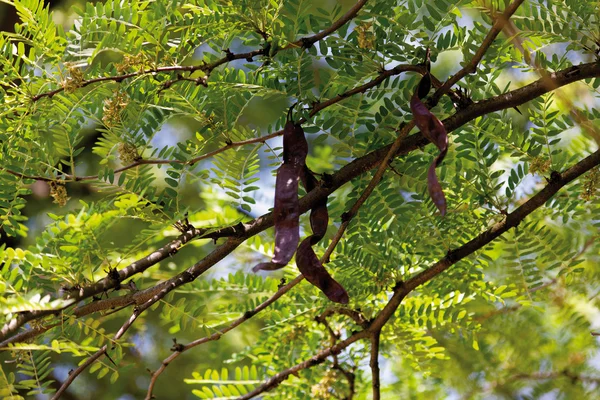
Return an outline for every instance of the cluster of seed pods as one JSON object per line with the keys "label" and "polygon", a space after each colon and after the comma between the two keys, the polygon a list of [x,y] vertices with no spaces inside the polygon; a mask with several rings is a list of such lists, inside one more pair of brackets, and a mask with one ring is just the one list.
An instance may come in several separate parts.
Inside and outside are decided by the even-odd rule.
{"label": "cluster of seed pods", "polygon": [[305,163],[308,152],[308,145],[302,127],[290,120],[290,114],[284,128],[283,139],[283,163],[277,171],[274,206],[275,244],[274,256],[270,262],[260,263],[253,268],[254,273],[260,270],[274,270],[283,268],[291,259],[296,252],[296,264],[306,280],[321,290],[330,300],[340,303],[348,303],[349,298],[343,287],[331,277],[314,252],[312,246],[321,240],[326,233],[328,222],[327,199],[322,200],[311,209],[310,222],[313,234],[304,239],[298,247],[299,237],[299,208],[298,185],[301,180],[307,192],[311,191],[317,186],[318,182]]}
{"label": "cluster of seed pods", "polygon": [[[305,163],[308,152],[308,145],[302,127],[291,120],[290,110],[283,134],[283,163],[277,171],[274,206],[275,244],[274,256],[270,262],[260,263],[253,268],[254,273],[260,270],[276,270],[284,267],[296,253],[296,263],[300,271],[309,282],[318,288],[332,301],[339,303],[348,303],[349,299],[347,292],[327,271],[317,257],[312,247],[322,239],[326,232],[329,218],[326,198],[312,207],[310,217],[310,223],[313,234],[304,239],[299,245],[299,213],[298,183],[302,182],[308,193],[319,184]],[[446,200],[435,170],[445,157],[448,147],[447,132],[439,119],[431,113],[421,99],[426,97],[431,87],[431,76],[427,72],[422,78],[410,101],[410,106],[416,125],[427,139],[437,146],[440,152],[428,169],[428,190],[433,202],[442,215],[446,214]]]}

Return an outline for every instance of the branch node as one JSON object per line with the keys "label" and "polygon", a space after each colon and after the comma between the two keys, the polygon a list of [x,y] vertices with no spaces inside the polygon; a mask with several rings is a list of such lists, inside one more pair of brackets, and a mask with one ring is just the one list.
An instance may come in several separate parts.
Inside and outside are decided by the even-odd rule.
{"label": "branch node", "polygon": [[321,179],[322,185],[324,188],[328,189],[333,187],[333,176],[330,174],[324,173],[321,175]]}
{"label": "branch node", "polygon": [[454,263],[459,260],[458,259],[455,255],[454,252],[454,250],[448,250],[447,254],[446,255],[447,260],[451,263]]}
{"label": "branch node", "polygon": [[114,285],[114,289],[119,291],[120,287],[120,276],[118,270],[115,268],[109,267],[108,271],[104,270],[107,272],[107,279],[113,283]]}
{"label": "branch node", "polygon": [[348,222],[352,219],[354,215],[349,211],[342,213],[341,218],[342,223]]}
{"label": "branch node", "polygon": [[234,60],[235,59],[235,55],[231,52],[229,48],[222,50],[225,52],[227,60],[230,61]]}
{"label": "branch node", "polygon": [[278,290],[281,290],[286,284],[286,280],[285,278],[281,278],[280,283],[278,285]]}
{"label": "branch node", "polygon": [[315,41],[309,38],[305,37],[305,38],[300,39],[302,43],[302,47],[305,49],[308,49],[312,47]]}
{"label": "branch node", "polygon": [[185,346],[183,344],[179,343],[178,343],[176,338],[172,338],[173,344],[173,345],[170,349],[171,351],[176,352],[181,352],[183,351]]}
{"label": "branch node", "polygon": [[242,222],[240,222],[234,226],[233,229],[236,236],[240,237],[244,235],[246,231],[246,227],[245,226]]}

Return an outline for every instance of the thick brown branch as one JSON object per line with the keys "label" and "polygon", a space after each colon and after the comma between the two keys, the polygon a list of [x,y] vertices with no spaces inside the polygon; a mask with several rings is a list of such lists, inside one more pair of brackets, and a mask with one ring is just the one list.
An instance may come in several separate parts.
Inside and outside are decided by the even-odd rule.
{"label": "thick brown branch", "polygon": [[[304,279],[303,275],[299,275],[290,282],[278,290],[275,294],[252,310],[249,311],[229,325],[212,335],[196,340],[185,346],[179,351],[174,353],[163,361],[159,369],[151,374],[151,379],[146,398],[148,400],[152,398],[152,392],[158,378],[170,363],[174,361],[180,354],[192,348],[207,342],[220,339],[221,336],[226,333],[245,322],[266,308],[290,290]],[[363,316],[358,312],[344,308],[337,308],[337,312],[351,317],[361,326],[365,329],[367,323]],[[332,241],[323,255],[320,260],[323,264],[333,251],[337,243],[336,241]],[[353,380],[352,381],[351,393],[354,393]]]}
{"label": "thick brown branch", "polygon": [[595,152],[562,173],[553,172],[551,181],[539,192],[518,208],[506,216],[504,220],[496,224],[486,231],[457,249],[449,251],[445,257],[433,265],[407,281],[406,285],[408,292],[427,282],[444,271],[452,265],[483,247],[510,229],[517,226],[522,220],[546,202],[563,187],[594,167],[600,164],[600,151]]}
{"label": "thick brown branch", "polygon": [[[358,210],[371,194],[382,178],[391,160],[397,153],[401,146],[404,139],[410,131],[415,125],[414,119],[402,127],[396,139],[388,151],[383,158],[381,163],[369,184],[351,208],[345,215],[345,217],[334,238],[335,243],[340,241],[351,220],[356,214]],[[462,69],[439,88],[428,103],[429,108],[434,107],[442,96],[450,91],[452,85],[469,72],[471,66],[474,72],[476,66],[488,49],[494,39],[501,30],[503,26],[523,0],[516,0],[507,9],[502,19],[499,19],[490,32],[468,65]],[[429,49],[426,57],[429,62]]]}
{"label": "thick brown branch", "polygon": [[[159,300],[165,296],[168,292],[181,285],[192,281],[227,255],[227,250],[236,248],[240,243],[237,239],[230,238],[226,244],[219,247],[202,260],[182,273],[169,280],[149,289],[137,292],[132,295],[132,303],[136,304],[132,314],[112,338],[113,342],[119,340],[133,324],[141,314]],[[59,392],[63,392],[72,383],[74,378],[79,374],[94,361],[104,354],[106,354],[107,348],[105,345],[86,361],[78,371],[74,377],[64,382],[59,391],[52,399],[59,399]]]}

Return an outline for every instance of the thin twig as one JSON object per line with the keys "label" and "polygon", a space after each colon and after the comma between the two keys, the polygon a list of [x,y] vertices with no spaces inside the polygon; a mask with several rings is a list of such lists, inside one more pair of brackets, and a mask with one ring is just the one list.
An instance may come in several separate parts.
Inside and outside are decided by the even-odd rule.
{"label": "thin twig", "polygon": [[[266,135],[245,140],[227,143],[226,145],[207,153],[195,157],[188,160],[172,159],[139,159],[127,165],[114,170],[115,174],[121,173],[141,165],[161,165],[174,164],[193,165],[199,162],[231,149],[251,144],[260,143],[264,143],[268,140],[283,135],[282,129]],[[385,81],[387,78],[409,71],[421,73],[425,73],[425,69],[422,65],[399,65],[389,70],[382,70],[377,77],[366,83],[349,90],[321,103],[315,103],[308,115],[312,117],[322,110],[356,94],[363,93]],[[48,177],[24,174],[10,169],[3,168],[6,172],[23,179],[38,180],[49,182],[56,181],[73,181],[78,182],[94,180],[98,180],[98,175],[76,176],[69,174],[65,174],[54,177]],[[307,122],[307,118],[302,118],[297,121],[298,125]]]}
{"label": "thin twig", "polygon": [[[185,66],[170,66],[160,67],[114,76],[109,76],[94,78],[82,81],[79,85],[80,88],[96,83],[111,81],[118,82],[128,79],[146,75],[155,75],[159,73],[186,72],[192,73],[198,71],[203,71],[208,76],[216,68],[231,61],[243,59],[251,60],[255,57],[269,54],[270,49],[264,48],[248,52],[233,54],[228,48],[225,51],[227,55],[209,64],[205,64]],[[300,47],[307,47],[324,38],[329,35],[342,26],[355,16],[365,4],[367,0],[361,0],[337,21],[334,22],[331,26],[316,34],[299,40],[279,49],[275,49],[271,56],[283,50]],[[64,91],[64,86],[53,90],[35,95],[31,98],[34,102],[46,97],[50,98],[59,93]],[[187,78],[182,76],[168,82],[169,87],[179,80],[187,80]]]}
{"label": "thin twig", "polygon": [[285,47],[285,49],[292,48],[302,47],[307,48],[311,46],[316,42],[322,39],[336,31],[344,25],[354,17],[367,2],[367,0],[360,0],[342,16],[329,27],[318,33],[312,36],[300,39],[293,43],[291,43]]}
{"label": "thin twig", "polygon": [[[340,371],[345,377],[348,383],[349,388],[348,392],[348,396],[344,397],[347,399],[353,399],[355,392],[355,376],[354,372],[346,370],[340,363],[336,353],[331,356],[333,360],[332,369]],[[323,313],[315,318],[316,321],[324,325],[330,336],[330,346],[334,346],[339,339],[340,338],[340,334],[332,329],[326,318],[328,316],[332,314]]]}
{"label": "thin twig", "polygon": [[179,349],[162,361],[159,369],[151,373],[151,378],[145,399],[150,400],[152,397],[152,393],[155,385],[158,378],[170,363],[172,362],[184,352],[199,345],[212,341],[220,339],[223,335],[232,330],[266,308],[302,281],[303,277],[301,274],[282,287],[271,297],[253,309],[244,313],[243,316],[237,319],[230,324],[211,335],[193,341]]}
{"label": "thin twig", "polygon": [[365,318],[363,314],[355,310],[349,308],[343,307],[330,307],[323,312],[318,318],[327,318],[332,315],[337,314],[344,315],[349,317],[354,320],[357,325],[365,329],[369,326],[369,321]]}
{"label": "thin twig", "polygon": [[79,375],[87,368],[103,355],[107,352],[107,346],[105,343],[95,354],[91,356],[81,365],[76,369],[70,372],[67,379],[63,383],[50,400],[58,400],[61,396],[77,377]]}
{"label": "thin twig", "polygon": [[446,81],[435,93],[432,97],[433,102],[439,101],[443,94],[448,92],[452,86],[468,74],[476,72],[477,67],[485,54],[503,28],[524,0],[516,0],[507,6],[503,14],[499,15],[488,33],[484,39],[481,45],[468,63],[453,76]]}
{"label": "thin twig", "polygon": [[283,371],[277,374],[255,389],[239,398],[238,400],[247,400],[252,398],[277,386],[291,375],[296,374],[302,370],[315,366],[322,363],[330,356],[334,354],[337,354],[353,343],[361,339],[368,337],[368,331],[361,331],[354,334],[348,338],[335,344],[334,346],[329,347],[307,360]]}

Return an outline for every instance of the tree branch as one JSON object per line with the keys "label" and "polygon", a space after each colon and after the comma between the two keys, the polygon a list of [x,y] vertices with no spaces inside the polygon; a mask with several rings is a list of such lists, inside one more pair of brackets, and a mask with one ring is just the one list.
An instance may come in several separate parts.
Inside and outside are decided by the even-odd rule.
{"label": "tree branch", "polygon": [[476,72],[476,68],[491,45],[506,24],[524,0],[516,0],[507,6],[503,14],[498,17],[475,54],[468,63],[453,76],[446,81],[441,88],[440,87],[432,97],[433,101],[436,102],[456,83],[468,74]]}
{"label": "tree branch", "polygon": [[[348,383],[349,388],[348,395],[345,399],[353,399],[355,392],[355,375],[354,373],[343,368],[339,362],[338,358],[336,354],[332,355],[332,359],[333,357],[332,369],[340,371],[345,377]],[[324,325],[330,336],[330,346],[334,346],[339,339],[340,335],[332,329],[326,318],[331,314],[327,313],[323,313],[315,318],[316,321]]]}
{"label": "tree branch", "polygon": [[369,322],[361,313],[355,310],[345,307],[330,307],[323,312],[318,318],[327,318],[335,314],[345,315],[351,318],[356,324],[364,329],[368,328]]}
{"label": "tree branch", "polygon": [[[172,159],[141,159],[137,160],[132,163],[114,170],[115,174],[121,173],[141,165],[163,165],[174,164],[192,165],[221,153],[230,149],[256,143],[264,143],[268,140],[283,135],[282,129],[260,137],[234,142],[227,143],[226,145],[207,153],[200,155],[188,160]],[[321,103],[315,103],[308,115],[312,117],[324,109],[356,94],[363,93],[377,86],[388,78],[406,72],[416,72],[422,74],[426,72],[424,65],[399,65],[389,70],[385,70],[380,71],[377,77],[366,83],[349,90]],[[69,174],[65,174],[55,177],[48,177],[24,174],[10,169],[2,168],[8,173],[23,179],[39,180],[48,182],[59,181],[72,181],[79,182],[99,179],[97,175],[78,176]],[[307,122],[307,118],[302,118],[296,122],[300,124]]]}
{"label": "tree branch", "polygon": [[459,260],[471,254],[480,249],[510,229],[517,226],[523,219],[546,202],[563,187],[584,173],[590,170],[600,164],[600,150],[593,153],[562,173],[553,170],[550,182],[539,192],[511,213],[507,214],[504,220],[496,224],[489,229],[470,241],[455,250],[450,250],[446,256],[435,264],[410,279],[406,282],[406,286],[409,291],[427,282],[444,271]]}
{"label": "tree branch", "polygon": [[253,309],[244,313],[243,316],[237,319],[230,324],[211,335],[193,341],[178,350],[162,361],[159,369],[151,373],[151,377],[150,382],[145,399],[148,400],[152,399],[152,393],[155,385],[158,378],[170,363],[172,362],[180,355],[184,352],[192,348],[211,341],[218,340],[225,334],[248,320],[266,308],[277,300],[303,280],[303,276],[299,275],[287,284],[278,289],[276,293],[268,299]]}
{"label": "tree branch", "polygon": [[373,400],[380,400],[381,396],[380,391],[380,370],[378,358],[379,354],[380,339],[381,331],[377,330],[372,334],[371,341],[370,366],[372,374],[372,386]]}
{"label": "tree branch", "polygon": [[[342,223],[335,235],[334,240],[337,244],[341,239],[350,222],[364,202],[366,201],[382,178],[391,160],[397,153],[401,146],[404,139],[415,125],[414,118],[410,122],[402,127],[396,139],[385,155],[372,179],[361,195],[356,201],[348,212],[345,213]],[[428,107],[431,108],[437,104],[442,95],[449,92],[452,85],[452,80],[457,81],[466,75],[470,65],[475,71],[475,67],[488,49],[494,39],[501,30],[501,26],[505,23],[523,0],[516,0],[513,4],[507,8],[503,22],[498,26],[494,25],[493,29],[489,32],[484,41],[468,65],[451,78],[438,89],[434,95],[428,102]],[[429,49],[426,57],[429,61]]]}
{"label": "tree branch", "polygon": [[[163,360],[159,369],[151,374],[151,379],[147,393],[146,400],[152,399],[152,392],[159,375],[164,371],[169,364],[173,361],[182,353],[192,348],[207,342],[220,339],[221,336],[226,333],[245,322],[252,317],[266,308],[290,290],[304,279],[301,273],[289,283],[279,289],[275,294],[252,310],[247,312],[242,316],[229,325],[213,335],[196,340],[185,346],[181,350],[174,353],[170,356]],[[341,308],[337,312],[350,316],[362,326],[365,327],[366,322],[360,313]],[[335,248],[339,240],[331,242],[320,260],[323,264],[327,261]]]}
{"label": "tree branch", "polygon": [[302,370],[309,368],[322,363],[330,356],[334,354],[339,354],[344,349],[353,343],[369,336],[369,332],[364,330],[363,330],[336,344],[320,352],[316,355],[307,360],[292,367],[277,374],[258,387],[238,399],[239,400],[247,400],[252,398],[277,386],[292,374],[296,374]]}
{"label": "tree branch", "polygon": [[[371,337],[372,344],[370,365],[373,373],[373,393],[374,399],[379,399],[379,367],[376,358],[379,347],[379,337],[381,329],[389,320],[395,312],[404,297],[417,287],[426,283],[462,259],[482,248],[507,231],[516,226],[530,214],[546,202],[563,187],[588,171],[600,164],[600,149],[562,173],[554,171],[551,180],[543,189],[514,211],[506,216],[505,220],[500,222],[459,248],[449,251],[448,255],[430,267],[405,282],[400,282],[395,286],[393,295],[368,328],[354,334],[345,340],[331,346],[310,359],[278,374],[257,388],[239,399],[249,399],[277,386],[291,374],[321,363],[329,356],[336,355],[351,344],[362,338]],[[115,335],[114,340],[118,340],[132,324],[141,313],[165,295],[169,290],[186,282],[179,282],[176,277],[164,283],[164,289],[157,293],[138,308],[134,309],[134,313]],[[212,259],[221,257],[221,246],[199,263],[187,270],[192,280],[207,269],[203,266],[215,265]],[[82,365],[88,366],[106,352],[106,345]],[[71,384],[75,377],[86,368],[81,368],[73,378],[69,378],[63,385],[61,393]],[[298,277],[287,285],[292,287],[299,282],[302,278]],[[209,338],[200,339],[194,346],[212,340]],[[240,324],[250,317],[245,315],[236,326]],[[167,366],[169,362],[163,362],[160,372]],[[279,297],[285,292],[283,288],[278,291]],[[223,335],[218,333],[213,335],[215,339]],[[147,399],[151,397],[151,389],[149,388]],[[170,356],[174,359],[181,351]],[[227,331],[236,327],[231,325]]]}
{"label": "tree branch", "polygon": [[344,25],[354,17],[367,2],[367,0],[360,0],[342,16],[329,27],[318,33],[312,36],[307,37],[300,39],[293,43],[291,43],[283,48],[285,49],[297,47],[301,47],[308,48],[318,41],[324,38],[332,33],[336,31]]}
{"label": "tree branch", "polygon": [[66,390],[79,375],[86,369],[103,355],[107,352],[107,345],[105,345],[94,354],[90,357],[82,364],[76,369],[70,372],[67,379],[63,383],[50,400],[55,400],[59,399]]}

